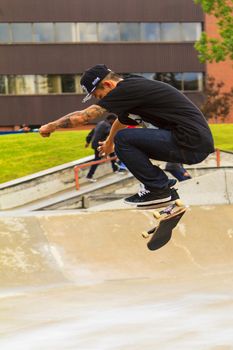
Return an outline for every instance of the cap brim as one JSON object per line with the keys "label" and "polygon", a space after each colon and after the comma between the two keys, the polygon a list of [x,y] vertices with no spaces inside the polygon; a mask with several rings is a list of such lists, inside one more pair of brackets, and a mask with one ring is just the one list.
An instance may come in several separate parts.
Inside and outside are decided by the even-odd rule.
{"label": "cap brim", "polygon": [[88,94],[83,98],[82,103],[85,103],[92,98],[92,96],[90,92],[89,94]]}
{"label": "cap brim", "polygon": [[92,92],[90,92],[83,98],[82,103],[85,103],[92,98],[92,95],[93,91],[98,87],[94,87],[91,91]]}

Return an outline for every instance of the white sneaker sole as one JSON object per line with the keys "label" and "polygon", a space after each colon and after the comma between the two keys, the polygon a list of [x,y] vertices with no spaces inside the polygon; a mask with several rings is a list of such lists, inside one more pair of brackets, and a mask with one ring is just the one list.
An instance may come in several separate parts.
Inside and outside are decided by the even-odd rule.
{"label": "white sneaker sole", "polygon": [[98,181],[95,179],[88,179],[87,177],[87,181],[91,183],[96,183]]}
{"label": "white sneaker sole", "polygon": [[141,202],[135,203],[137,202],[132,203],[134,202],[129,202],[125,200],[124,199],[124,203],[130,205],[134,206],[138,206],[142,205],[144,206],[152,204],[157,204],[166,202],[171,201],[171,196],[168,197],[156,200],[151,201]]}

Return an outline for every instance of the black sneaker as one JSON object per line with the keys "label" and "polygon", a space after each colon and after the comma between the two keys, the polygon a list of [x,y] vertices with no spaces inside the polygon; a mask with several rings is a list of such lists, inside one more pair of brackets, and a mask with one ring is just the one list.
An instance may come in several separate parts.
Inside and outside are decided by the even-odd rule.
{"label": "black sneaker", "polygon": [[171,189],[171,201],[174,201],[180,198],[178,193],[176,189],[172,188]]}
{"label": "black sneaker", "polygon": [[137,204],[136,208],[147,209],[153,209],[165,207],[169,204],[174,204],[175,201],[180,198],[176,189],[172,188],[171,189],[171,200],[163,203],[160,202],[159,204]]}
{"label": "black sneaker", "polygon": [[155,192],[148,191],[145,187],[144,189],[142,188],[138,193],[134,195],[124,199],[125,204],[136,205],[143,205],[154,204],[158,204],[170,201],[171,199],[171,192],[170,188],[163,189],[159,190],[159,189]]}
{"label": "black sneaker", "polygon": [[175,186],[177,182],[177,180],[175,179],[168,179],[168,187],[170,187],[170,188]]}

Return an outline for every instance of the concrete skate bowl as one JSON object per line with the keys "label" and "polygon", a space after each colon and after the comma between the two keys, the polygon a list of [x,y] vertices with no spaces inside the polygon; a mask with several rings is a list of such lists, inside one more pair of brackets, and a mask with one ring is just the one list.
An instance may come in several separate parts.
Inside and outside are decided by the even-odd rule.
{"label": "concrete skate bowl", "polygon": [[151,228],[155,222],[150,211],[127,210],[81,213],[46,213],[21,216],[6,214],[0,218],[0,244],[1,316],[1,332],[0,345],[3,350],[14,349],[35,350],[43,348],[47,350],[59,349],[102,350],[120,349],[124,350],[151,349],[197,349],[226,350],[233,349],[232,323],[233,319],[232,275],[233,271],[233,207],[229,205],[217,206],[190,207],[175,230],[171,241],[158,251],[152,252],[147,249],[146,242],[141,236],[141,231]]}

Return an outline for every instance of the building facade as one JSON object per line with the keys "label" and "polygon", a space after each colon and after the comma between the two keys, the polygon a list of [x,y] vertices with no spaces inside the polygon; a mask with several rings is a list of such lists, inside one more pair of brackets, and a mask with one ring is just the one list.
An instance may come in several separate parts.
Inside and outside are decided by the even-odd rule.
{"label": "building facade", "polygon": [[[216,83],[223,82],[224,82],[224,85],[222,91],[225,92],[229,92],[233,87],[233,62],[229,59],[227,59],[223,62],[217,62],[207,63],[206,68],[206,76],[214,77],[216,82]],[[219,38],[218,34],[217,21],[215,17],[214,16],[206,15],[205,18],[205,30],[208,34],[209,37],[214,38]],[[229,123],[233,123],[233,104],[232,106],[229,115],[224,120],[224,121]],[[217,120],[217,122],[221,122],[221,116]],[[209,121],[212,122],[216,122],[216,118],[215,120]]]}
{"label": "building facade", "polygon": [[198,105],[203,99],[203,86],[206,70],[206,66],[198,62],[197,53],[193,46],[195,42],[199,37],[204,25],[204,15],[200,7],[195,5],[193,0],[81,0],[10,0],[0,0],[0,127],[10,127],[21,124],[38,125],[46,123],[74,110],[83,109],[82,101],[83,95],[79,83],[82,72],[86,69],[98,63],[104,63],[116,72],[124,74],[133,73],[142,74],[151,79],[160,79],[173,85],[183,92]]}

